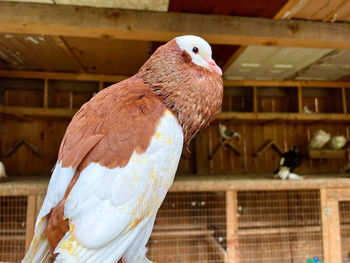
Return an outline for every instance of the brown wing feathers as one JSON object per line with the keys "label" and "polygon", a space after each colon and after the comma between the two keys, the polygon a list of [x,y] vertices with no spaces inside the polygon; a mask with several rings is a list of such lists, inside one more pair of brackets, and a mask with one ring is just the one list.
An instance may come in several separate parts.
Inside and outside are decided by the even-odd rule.
{"label": "brown wing feathers", "polygon": [[64,197],[58,205],[51,210],[46,231],[47,238],[52,252],[69,229],[69,224],[68,220],[64,220],[64,205],[69,193],[78,179],[81,171],[85,168],[92,162],[96,162],[108,168],[123,167],[127,164],[133,152],[142,153],[146,151],[154,134],[159,121],[166,109],[165,105],[152,93],[150,88],[148,87],[139,79],[132,78],[123,82],[114,85],[106,89],[99,93],[92,99],[73,117],[72,121],[68,127],[60,148],[58,161],[61,162],[63,167],[77,167],[77,171],[67,189]]}

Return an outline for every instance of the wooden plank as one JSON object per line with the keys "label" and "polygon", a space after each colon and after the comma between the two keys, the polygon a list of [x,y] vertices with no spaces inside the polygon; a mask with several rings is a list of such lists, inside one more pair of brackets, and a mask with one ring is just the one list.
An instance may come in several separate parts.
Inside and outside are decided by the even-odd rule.
{"label": "wooden plank", "polygon": [[229,262],[234,263],[238,262],[238,253],[237,249],[238,239],[238,220],[237,216],[238,212],[237,207],[238,203],[237,202],[237,192],[235,191],[227,191],[226,194],[226,233],[227,251],[225,255],[225,262]]}
{"label": "wooden plank", "polygon": [[328,200],[345,201],[350,201],[350,190],[348,189],[329,189],[331,190],[327,191],[327,198]]}
{"label": "wooden plank", "polygon": [[327,195],[328,189],[320,189],[321,209],[322,226],[323,248],[323,256],[324,262],[342,262],[341,251],[340,221],[339,218],[339,209],[338,200],[328,200]]}
{"label": "wooden plank", "polygon": [[104,85],[103,81],[99,81],[98,91],[102,91],[104,87]]}
{"label": "wooden plank", "polygon": [[343,149],[336,150],[332,149],[308,149],[309,158],[312,159],[335,159],[339,158],[341,159],[346,157],[347,150]]}
{"label": "wooden plank", "polygon": [[64,80],[87,81],[91,81],[95,82],[96,81],[115,82],[119,82],[128,78],[130,76],[112,75],[91,74],[83,73],[71,73],[51,72],[29,71],[18,71],[0,70],[0,77],[16,78],[37,79],[44,79],[46,78],[52,80]]}
{"label": "wooden plank", "polygon": [[33,237],[35,225],[36,215],[37,217],[37,212],[36,203],[37,205],[36,195],[28,195],[27,204],[26,224],[26,229],[25,246],[25,250],[26,252],[29,248]]}
{"label": "wooden plank", "polygon": [[[98,74],[76,73],[49,72],[35,71],[20,71],[4,70],[0,70],[0,77],[13,78],[39,79],[60,80],[92,81],[95,82],[103,81],[106,82],[119,82],[128,78],[129,76],[104,75]],[[273,80],[232,80],[224,79],[224,86],[236,87],[234,86],[241,87],[263,86],[280,87],[290,87],[294,88],[299,86],[306,87],[329,88],[339,88],[346,87],[350,88],[350,82],[340,81],[295,81]]]}
{"label": "wooden plank", "polygon": [[303,113],[303,102],[302,89],[301,85],[298,85],[297,91],[298,103],[298,111],[299,113]]}
{"label": "wooden plank", "polygon": [[52,108],[45,108],[23,107],[12,107],[0,106],[0,113],[5,114],[14,114],[27,116],[46,117],[54,117],[71,118],[73,117],[77,110],[78,109],[74,109]]}
{"label": "wooden plank", "polygon": [[152,238],[156,238],[173,237],[183,237],[202,236],[211,235],[213,234],[213,230],[185,230],[167,231],[166,230],[162,231],[157,230],[152,232]]}
{"label": "wooden plank", "polygon": [[344,114],[347,114],[347,105],[346,92],[345,87],[342,87],[341,90],[342,101],[343,111]]}
{"label": "wooden plank", "polygon": [[270,235],[283,234],[300,233],[317,232],[321,231],[321,227],[317,226],[309,226],[305,227],[276,227],[264,228],[246,229],[242,229],[238,230],[238,232],[239,236],[254,235]]}
{"label": "wooden plank", "polygon": [[257,86],[253,86],[253,112],[256,113],[258,112],[258,95]]}
{"label": "wooden plank", "polygon": [[326,48],[339,49],[350,49],[350,26],[345,23],[336,23],[332,24],[313,21],[294,20],[285,21],[260,18],[210,15],[181,13],[138,11],[56,5],[45,5],[24,3],[0,2],[0,9],[2,13],[0,20],[1,32],[54,35],[65,36],[124,39],[148,41],[167,41],[179,35],[188,34],[200,35],[213,44],[244,45],[291,46],[298,47]]}
{"label": "wooden plank", "polygon": [[254,122],[262,122],[279,121],[283,121],[300,122],[298,121],[307,122],[346,122],[350,120],[350,116],[346,114],[337,114],[333,113],[329,114],[323,114],[319,113],[315,114],[293,113],[251,113],[229,112],[221,112],[216,119],[221,120],[226,120]]}
{"label": "wooden plank", "polygon": [[48,108],[49,102],[49,93],[48,80],[46,77],[44,80],[44,89],[43,100],[43,104],[44,108]]}
{"label": "wooden plank", "polygon": [[289,16],[290,15],[290,11],[293,7],[294,6],[299,2],[301,1],[299,0],[288,0],[285,4],[275,15],[273,19],[277,20],[279,19],[283,19]]}
{"label": "wooden plank", "polygon": [[[345,188],[350,189],[350,178],[342,177],[338,175],[334,174],[318,176],[314,175],[305,175],[303,180],[279,180],[273,179],[273,174],[266,175],[232,175],[212,174],[202,175],[188,174],[184,176],[180,175],[176,176],[173,184],[169,190],[171,192],[199,192],[238,191],[265,190],[298,190],[302,189],[306,190],[310,189],[313,190],[322,188],[343,189]],[[45,195],[49,181],[49,177],[19,177],[10,181],[4,182],[0,184],[0,196],[36,195],[40,194]],[[263,227],[266,225],[252,225],[252,227]],[[348,198],[344,193],[344,199]]]}

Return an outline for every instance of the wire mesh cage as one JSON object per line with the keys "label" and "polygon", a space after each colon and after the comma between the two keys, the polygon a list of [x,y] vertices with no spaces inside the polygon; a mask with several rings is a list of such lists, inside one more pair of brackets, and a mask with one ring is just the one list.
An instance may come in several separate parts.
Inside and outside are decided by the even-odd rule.
{"label": "wire mesh cage", "polygon": [[[302,191],[242,191],[237,194],[238,240],[237,251],[239,262],[305,262],[309,259],[323,257],[319,190],[304,190]],[[225,192],[201,193],[184,193],[170,193],[165,200],[159,211],[154,230],[149,243],[149,257],[156,262],[225,262],[226,244],[226,205]]]}
{"label": "wire mesh cage", "polygon": [[0,262],[20,262],[24,254],[25,250],[26,212],[27,208],[27,196],[0,196]]}
{"label": "wire mesh cage", "polygon": [[225,192],[211,192],[189,193],[180,192],[176,193],[169,193],[166,198],[158,213],[153,232],[150,240],[148,244],[149,252],[149,257],[156,262],[186,262],[190,263],[201,262],[224,262],[224,257],[226,245],[226,223]]}
{"label": "wire mesh cage", "polygon": [[349,263],[350,261],[350,201],[340,201],[339,204],[339,211],[340,227],[341,241],[342,261],[344,263]]}
{"label": "wire mesh cage", "polygon": [[303,190],[301,191],[260,191],[238,192],[238,228],[239,239],[238,246],[239,262],[304,262],[315,257],[322,258],[323,254],[322,245],[320,202],[319,191],[315,190]]}

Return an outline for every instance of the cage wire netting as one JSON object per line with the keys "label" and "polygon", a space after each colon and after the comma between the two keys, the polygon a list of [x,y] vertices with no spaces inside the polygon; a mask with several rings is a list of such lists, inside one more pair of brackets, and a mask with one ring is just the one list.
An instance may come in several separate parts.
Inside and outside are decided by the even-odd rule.
{"label": "cage wire netting", "polygon": [[25,240],[26,220],[27,198],[26,196],[0,196],[0,262],[20,262],[24,254],[25,250]]}
{"label": "cage wire netting", "polygon": [[[235,248],[240,262],[304,262],[315,257],[323,258],[320,204],[319,190],[289,190],[287,191],[238,191],[237,196],[237,215],[238,227],[236,232],[238,242]],[[152,235],[148,243],[148,257],[153,261],[158,263],[177,262],[195,263],[200,262],[221,263],[225,262],[227,229],[226,222],[226,192],[169,192],[158,213]],[[25,245],[26,214],[27,200],[26,196],[2,196],[0,200],[0,262],[19,262],[24,255]],[[340,202],[340,209],[343,259],[348,261],[350,248],[350,202]]]}

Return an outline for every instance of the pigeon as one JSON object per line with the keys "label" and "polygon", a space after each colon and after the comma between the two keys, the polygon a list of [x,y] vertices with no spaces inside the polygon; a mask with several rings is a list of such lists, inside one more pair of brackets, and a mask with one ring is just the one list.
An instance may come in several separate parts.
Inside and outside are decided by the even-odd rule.
{"label": "pigeon", "polygon": [[300,166],[302,162],[302,156],[299,149],[294,146],[292,147],[291,147],[289,151],[281,155],[281,156],[278,169],[275,172],[275,178],[279,178],[283,180],[288,179],[302,179],[302,177],[294,173],[293,173],[295,169],[296,168]]}
{"label": "pigeon", "polygon": [[219,129],[221,138],[222,138],[226,140],[233,139],[231,138],[236,137],[239,142],[241,138],[241,135],[239,133],[229,129],[223,124],[220,123],[219,125]]}
{"label": "pigeon", "polygon": [[333,149],[337,150],[343,148],[347,142],[347,139],[343,136],[332,136],[328,143],[328,147],[331,149]]}
{"label": "pigeon", "polygon": [[331,137],[330,134],[321,129],[318,129],[314,134],[309,144],[309,148],[312,149],[319,149],[323,148],[325,144],[329,141]]}
{"label": "pigeon", "polygon": [[45,199],[36,221],[35,232],[30,248],[22,262],[43,262],[50,256],[55,262],[114,263],[139,263],[150,262],[146,257],[146,245],[152,231],[157,212],[174,178],[183,147],[187,147],[196,134],[216,118],[222,102],[223,88],[222,72],[213,59],[210,45],[200,37],[189,35],[175,38],[157,49],[133,77],[106,88],[98,93],[75,114],[67,129],[61,144],[56,165],[52,174]]}

